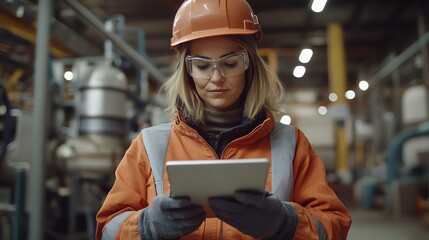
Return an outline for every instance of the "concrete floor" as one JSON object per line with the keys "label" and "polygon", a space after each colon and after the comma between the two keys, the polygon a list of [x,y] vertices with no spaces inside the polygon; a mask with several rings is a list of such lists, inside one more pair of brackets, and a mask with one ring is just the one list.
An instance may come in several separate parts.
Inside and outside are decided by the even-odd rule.
{"label": "concrete floor", "polygon": [[422,221],[418,218],[412,217],[403,217],[399,219],[396,219],[382,210],[351,209],[349,210],[352,216],[353,222],[348,235],[348,240],[429,240],[429,228],[425,228]]}

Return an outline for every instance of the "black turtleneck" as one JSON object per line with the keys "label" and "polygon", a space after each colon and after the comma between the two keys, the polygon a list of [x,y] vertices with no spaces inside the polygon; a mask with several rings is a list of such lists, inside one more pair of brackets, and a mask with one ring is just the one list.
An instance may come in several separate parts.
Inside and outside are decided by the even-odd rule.
{"label": "black turtleneck", "polygon": [[218,111],[205,109],[204,113],[206,127],[189,121],[191,127],[195,128],[199,133],[215,151],[219,159],[224,149],[230,142],[251,132],[254,128],[265,120],[267,113],[263,110],[253,121],[243,116],[243,112],[242,108],[229,111]]}
{"label": "black turtleneck", "polygon": [[242,122],[243,116],[243,112],[242,108],[234,109],[236,110],[225,111],[221,111],[213,110],[205,108],[204,110],[205,130],[205,131],[213,133],[219,133],[223,131],[225,131],[234,127],[238,125]]}

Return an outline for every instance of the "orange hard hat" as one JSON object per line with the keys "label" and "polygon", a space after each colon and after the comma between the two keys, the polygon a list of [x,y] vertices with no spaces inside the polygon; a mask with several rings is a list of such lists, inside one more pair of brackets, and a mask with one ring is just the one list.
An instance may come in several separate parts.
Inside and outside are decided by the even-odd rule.
{"label": "orange hard hat", "polygon": [[185,0],[178,10],[174,19],[172,31],[171,46],[176,52],[181,44],[193,40],[206,37],[224,35],[253,35],[255,42],[259,42],[262,38],[262,32],[257,17],[246,0]]}

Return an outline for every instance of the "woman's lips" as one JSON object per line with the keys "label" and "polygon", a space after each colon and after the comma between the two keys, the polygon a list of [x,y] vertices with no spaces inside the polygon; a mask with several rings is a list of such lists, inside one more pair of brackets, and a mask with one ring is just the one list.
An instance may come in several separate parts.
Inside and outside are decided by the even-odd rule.
{"label": "woman's lips", "polygon": [[209,92],[216,95],[221,95],[227,92],[229,90],[223,89],[218,89],[214,90],[210,90]]}

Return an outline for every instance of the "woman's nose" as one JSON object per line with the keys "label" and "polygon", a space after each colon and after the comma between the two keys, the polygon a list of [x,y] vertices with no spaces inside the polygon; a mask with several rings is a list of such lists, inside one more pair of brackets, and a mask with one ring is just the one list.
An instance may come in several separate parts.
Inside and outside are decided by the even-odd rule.
{"label": "woman's nose", "polygon": [[221,69],[219,69],[216,67],[214,67],[213,70],[212,75],[210,79],[212,81],[220,81],[222,80],[223,82],[224,78],[220,70]]}

